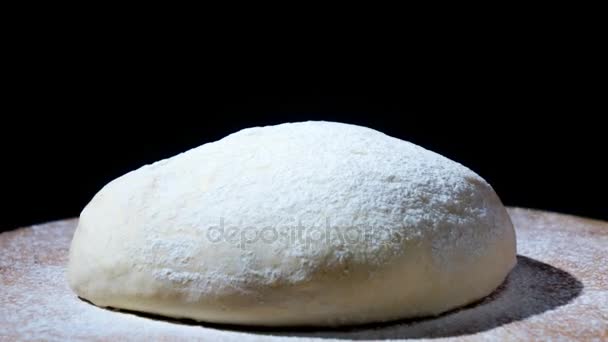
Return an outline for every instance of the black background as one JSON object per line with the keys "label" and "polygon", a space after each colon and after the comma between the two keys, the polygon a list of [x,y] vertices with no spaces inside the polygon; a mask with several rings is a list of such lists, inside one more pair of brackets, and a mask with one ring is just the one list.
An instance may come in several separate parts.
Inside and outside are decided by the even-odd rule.
{"label": "black background", "polygon": [[13,22],[4,38],[0,122],[0,231],[36,223],[76,216],[105,183],[140,166],[217,139],[245,127],[306,120],[330,120],[364,125],[420,145],[466,165],[488,180],[507,205],[530,207],[608,220],[608,187],[605,71],[601,11],[556,6],[528,7],[507,6],[494,10],[463,7],[464,16],[451,7],[411,17],[402,11],[383,9],[381,14],[368,9],[360,16],[342,8],[336,13],[320,10],[300,21],[295,13],[264,9],[274,19],[268,21],[246,8],[230,9],[230,20],[213,21],[214,12],[159,16],[113,8],[107,17],[103,9],[73,15],[70,8],[34,8],[12,13]]}
{"label": "black background", "polygon": [[41,82],[37,86],[26,85],[27,93],[18,92],[10,116],[5,116],[2,123],[2,193],[5,209],[0,218],[0,229],[5,230],[40,222],[76,216],[93,195],[107,182],[137,167],[217,139],[245,127],[308,120],[331,120],[367,126],[438,152],[471,168],[491,183],[505,204],[574,214],[608,220],[606,152],[606,130],[600,109],[588,100],[588,94],[572,85],[549,79],[542,82],[517,81],[471,84],[458,82],[434,88],[428,84],[402,86],[392,83],[373,89],[353,89],[363,94],[346,96],[322,95],[317,91],[300,91],[298,96],[257,96],[245,94],[256,90],[254,84],[240,86],[238,91],[226,85],[211,91],[188,86],[143,79],[136,83],[105,79],[104,83],[85,82],[68,84]]}

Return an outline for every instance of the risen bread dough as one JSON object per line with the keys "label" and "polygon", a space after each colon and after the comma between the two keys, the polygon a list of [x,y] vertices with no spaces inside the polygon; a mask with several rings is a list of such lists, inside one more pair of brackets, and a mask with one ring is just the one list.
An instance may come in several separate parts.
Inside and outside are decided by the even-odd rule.
{"label": "risen bread dough", "polygon": [[436,314],[477,300],[496,290],[516,263],[515,234],[508,215],[492,187],[468,168],[415,145],[364,127],[328,122],[305,122],[247,129],[129,173],[107,184],[83,210],[71,247],[68,274],[70,286],[80,296],[98,305],[211,322],[275,326],[284,325],[335,325],[365,323]]}

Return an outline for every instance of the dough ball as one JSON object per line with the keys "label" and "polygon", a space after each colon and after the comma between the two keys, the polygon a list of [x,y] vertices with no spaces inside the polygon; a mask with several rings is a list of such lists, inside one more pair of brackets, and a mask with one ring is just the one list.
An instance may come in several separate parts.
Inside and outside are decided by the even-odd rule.
{"label": "dough ball", "polygon": [[468,168],[423,148],[365,127],[329,122],[304,122],[246,129],[175,156],[137,169],[105,185],[83,210],[71,246],[68,271],[69,284],[78,295],[98,305],[208,322],[271,326],[330,326],[376,322],[438,314],[480,299],[499,287],[516,262],[515,234],[509,216],[491,186]]}

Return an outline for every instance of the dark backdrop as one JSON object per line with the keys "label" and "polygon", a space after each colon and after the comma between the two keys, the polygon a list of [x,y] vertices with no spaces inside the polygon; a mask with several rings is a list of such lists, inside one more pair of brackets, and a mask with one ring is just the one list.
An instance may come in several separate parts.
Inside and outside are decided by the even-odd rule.
{"label": "dark backdrop", "polygon": [[[217,139],[245,127],[306,120],[331,120],[367,126],[415,143],[466,165],[490,182],[506,205],[536,208],[608,220],[606,156],[606,129],[600,117],[606,113],[587,102],[586,94],[576,91],[576,85],[563,86],[550,80],[540,84],[523,81],[506,84],[478,84],[472,87],[456,83],[447,85],[438,90],[413,85],[403,89],[393,85],[373,91],[378,95],[326,96],[310,93],[298,96],[246,96],[227,89],[207,91],[186,87],[176,88],[171,83],[145,85],[147,80],[134,84],[117,79],[108,86],[77,82],[64,87],[49,83],[29,87],[15,98],[16,106],[2,118],[2,162],[1,175],[4,209],[0,218],[0,230],[58,219],[77,216],[85,204],[105,183],[137,167]],[[255,92],[255,85],[247,85],[245,92]]]}

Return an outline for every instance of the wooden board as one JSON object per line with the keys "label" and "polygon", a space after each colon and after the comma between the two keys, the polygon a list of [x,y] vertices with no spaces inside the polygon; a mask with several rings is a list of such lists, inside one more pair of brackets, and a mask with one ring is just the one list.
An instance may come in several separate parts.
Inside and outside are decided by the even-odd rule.
{"label": "wooden board", "polygon": [[501,288],[481,302],[436,317],[338,329],[265,329],[207,324],[175,320],[129,312],[122,312],[99,308],[77,298],[66,283],[65,272],[69,246],[77,221],[73,219],[47,223],[0,234],[0,340],[101,340],[114,341],[137,340],[183,340],[238,341],[279,340],[300,341],[335,339],[339,340],[431,338],[466,340],[545,340],[552,338],[608,340],[608,222],[599,221],[552,213],[514,208],[508,209],[516,226],[518,245],[518,264]]}

